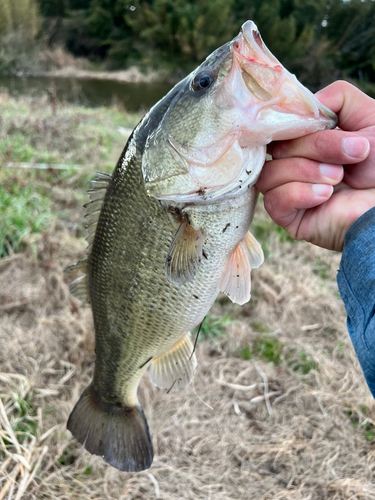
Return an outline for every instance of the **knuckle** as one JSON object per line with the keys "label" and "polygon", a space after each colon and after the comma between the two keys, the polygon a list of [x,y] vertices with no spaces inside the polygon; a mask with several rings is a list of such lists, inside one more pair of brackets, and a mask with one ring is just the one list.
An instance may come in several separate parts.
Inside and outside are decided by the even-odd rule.
{"label": "knuckle", "polygon": [[319,153],[327,151],[329,148],[331,144],[331,139],[327,133],[323,132],[318,132],[309,136],[310,146],[310,147],[314,152],[315,153]]}
{"label": "knuckle", "polygon": [[278,189],[276,188],[266,194],[264,198],[264,205],[266,210],[275,223],[283,227],[284,227],[290,223],[290,211],[285,204],[285,194],[283,189]]}
{"label": "knuckle", "polygon": [[337,93],[344,93],[345,95],[345,92],[351,89],[353,89],[354,86],[346,81],[342,80],[337,80],[330,85],[331,88],[334,88]]}
{"label": "knuckle", "polygon": [[354,86],[348,82],[343,80],[339,80],[336,82],[339,89],[340,90],[347,91],[345,90],[353,89]]}
{"label": "knuckle", "polygon": [[266,164],[271,162],[266,162],[266,163],[261,171],[260,175],[256,183],[257,187],[262,194],[264,194],[268,191],[270,184],[269,179],[271,166]]}
{"label": "knuckle", "polygon": [[278,215],[279,211],[278,202],[278,198],[277,194],[274,189],[273,192],[269,192],[265,194],[264,199],[264,206],[266,210],[272,219],[277,223],[278,223]]}
{"label": "knuckle", "polygon": [[297,179],[303,181],[311,174],[311,172],[316,169],[317,164],[316,162],[307,158],[301,157],[296,157],[293,162],[290,162],[290,164],[294,169],[298,170],[299,175],[300,179]]}
{"label": "knuckle", "polygon": [[290,147],[291,140],[285,140],[287,141],[282,141],[274,143],[274,145],[272,149],[272,158],[275,159],[281,159],[287,157]]}

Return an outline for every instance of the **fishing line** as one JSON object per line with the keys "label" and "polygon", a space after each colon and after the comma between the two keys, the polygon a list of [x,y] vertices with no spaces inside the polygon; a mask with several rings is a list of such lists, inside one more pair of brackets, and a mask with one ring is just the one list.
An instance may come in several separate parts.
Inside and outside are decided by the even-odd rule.
{"label": "fishing line", "polygon": [[153,359],[153,356],[152,356],[146,360],[139,368],[140,369],[142,368]]}
{"label": "fishing line", "polygon": [[[206,316],[205,316],[199,326],[198,330],[194,343],[192,352],[189,358],[188,362],[190,362],[196,350],[196,347],[200,331],[204,321],[206,318]],[[178,379],[178,376],[174,381],[171,387],[167,390],[167,395],[171,391]]]}
{"label": "fishing line", "polygon": [[169,394],[172,389],[177,381],[179,379],[177,378],[176,378],[171,386],[167,391],[167,394]]}
{"label": "fishing line", "polygon": [[189,359],[189,362],[192,358],[192,357],[196,350],[196,347],[198,339],[201,329],[202,326],[205,319],[206,319],[207,315],[203,318],[203,319],[199,326],[199,327],[194,344],[192,353]]}

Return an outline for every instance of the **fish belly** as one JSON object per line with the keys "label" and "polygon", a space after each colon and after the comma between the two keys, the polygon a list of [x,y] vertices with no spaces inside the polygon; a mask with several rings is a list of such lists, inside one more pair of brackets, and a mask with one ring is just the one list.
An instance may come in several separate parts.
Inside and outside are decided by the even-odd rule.
{"label": "fish belly", "polygon": [[179,286],[168,281],[165,275],[164,266],[169,247],[176,231],[160,202],[146,196],[137,162],[133,162],[115,171],[102,208],[89,265],[89,282],[96,337],[96,361],[94,382],[98,392],[106,398],[110,395],[125,398],[134,398],[134,386],[147,367],[147,361],[164,353],[203,320],[219,292],[219,282],[229,256],[236,244],[244,238],[251,222],[254,193],[249,189],[240,197],[217,204],[186,207],[193,225],[202,228],[205,239],[204,244],[205,254],[195,278],[185,285]]}

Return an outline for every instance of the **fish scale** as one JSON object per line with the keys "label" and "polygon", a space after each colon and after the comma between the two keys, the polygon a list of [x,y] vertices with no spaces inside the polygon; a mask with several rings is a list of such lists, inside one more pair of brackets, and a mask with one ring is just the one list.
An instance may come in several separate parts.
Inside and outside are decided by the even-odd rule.
{"label": "fish scale", "polygon": [[[240,212],[236,219],[236,208],[229,202],[227,212],[221,208],[220,215],[213,205],[199,210],[195,216],[195,224],[202,225],[202,219],[215,215],[217,220],[212,224],[206,238],[207,251],[210,257],[203,262],[199,277],[187,286],[180,287],[169,282],[164,273],[164,261],[175,231],[165,211],[155,199],[148,197],[141,183],[141,158],[134,157],[125,167],[122,163],[113,174],[113,183],[104,201],[89,262],[90,293],[96,334],[96,366],[107,366],[109,359],[113,364],[114,352],[109,332],[113,332],[116,339],[120,343],[118,356],[121,369],[116,365],[116,377],[121,373],[121,382],[116,381],[116,390],[122,390],[129,373],[133,374],[135,369],[151,356],[158,356],[181,336],[201,321],[219,291],[217,282],[230,252],[235,245],[227,232],[228,247],[223,245],[222,231],[229,219],[241,232],[240,239],[244,236],[250,224],[250,216],[243,216],[241,212],[242,206],[237,202]],[[98,388],[103,385],[103,398],[112,385],[112,376],[107,372],[105,385],[95,371],[94,382]],[[116,220],[121,222],[113,224],[113,200],[116,200]],[[248,200],[245,192],[243,204],[248,212]],[[118,199],[125,201],[120,206]],[[127,251],[123,257],[123,248]],[[199,302],[193,296],[199,296]],[[212,290],[212,283],[217,284]],[[107,230],[111,223],[111,231]]]}
{"label": "fish scale", "polygon": [[266,145],[273,140],[291,139],[307,133],[334,127],[337,122],[335,115],[325,107],[287,71],[265,47],[253,22],[247,21],[236,38],[211,54],[195,71],[174,87],[142,120],[132,134],[112,175],[100,174],[89,193],[91,201],[86,207],[89,249],[87,259],[68,268],[85,274],[72,282],[70,289],[73,295],[91,304],[95,326],[96,358],[92,382],[84,391],[69,417],[68,428],[86,449],[120,470],[139,471],[152,466],[153,450],[146,418],[137,397],[137,389],[144,372],[149,369],[151,382],[163,389],[182,389],[191,383],[197,363],[189,332],[202,321],[221,290],[234,302],[242,305],[250,300],[251,270],[263,263],[263,251],[249,231],[257,198],[256,182],[265,160]]}

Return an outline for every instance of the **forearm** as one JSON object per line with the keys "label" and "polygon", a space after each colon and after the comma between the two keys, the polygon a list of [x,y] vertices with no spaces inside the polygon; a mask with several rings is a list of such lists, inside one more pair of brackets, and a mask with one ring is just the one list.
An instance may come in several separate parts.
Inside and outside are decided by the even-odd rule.
{"label": "forearm", "polygon": [[347,322],[348,330],[355,350],[371,392],[375,396],[375,207],[367,212],[354,223],[347,232],[339,270],[337,280],[341,296],[344,302],[348,317]]}

